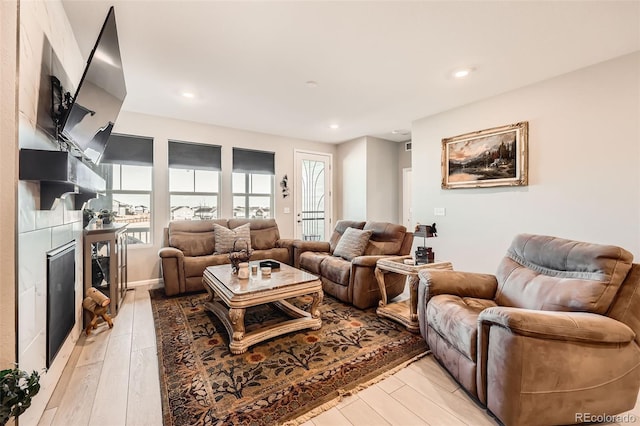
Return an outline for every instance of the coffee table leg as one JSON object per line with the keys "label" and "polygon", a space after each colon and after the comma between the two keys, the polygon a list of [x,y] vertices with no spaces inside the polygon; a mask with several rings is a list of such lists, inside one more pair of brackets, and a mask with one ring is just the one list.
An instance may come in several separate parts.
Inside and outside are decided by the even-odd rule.
{"label": "coffee table leg", "polygon": [[418,291],[419,279],[417,275],[411,275],[407,277],[410,294],[410,322],[417,324],[418,322],[417,306],[418,298]]}
{"label": "coffee table leg", "polygon": [[229,308],[229,318],[232,326],[233,332],[232,339],[235,341],[241,341],[244,337],[245,331],[244,318],[246,309],[234,308]]}
{"label": "coffee table leg", "polygon": [[[320,315],[319,307],[323,300],[323,291],[321,290],[312,295],[313,300],[309,311],[312,317],[315,318],[320,318],[321,314]],[[313,329],[319,329],[320,327],[316,328]]]}
{"label": "coffee table leg", "polygon": [[387,305],[388,301],[386,290],[385,280],[384,276],[386,272],[382,270],[377,266],[374,271],[375,276],[378,284],[381,296],[381,300],[379,302],[380,307]]}
{"label": "coffee table leg", "polygon": [[212,288],[208,285],[204,284],[204,287],[207,292],[209,296],[205,303],[213,303],[215,298],[215,294]]}

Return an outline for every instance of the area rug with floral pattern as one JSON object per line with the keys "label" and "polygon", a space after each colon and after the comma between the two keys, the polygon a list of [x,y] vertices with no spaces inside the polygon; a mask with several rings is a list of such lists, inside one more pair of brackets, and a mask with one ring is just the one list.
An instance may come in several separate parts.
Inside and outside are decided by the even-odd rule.
{"label": "area rug with floral pattern", "polygon": [[[326,295],[320,309],[323,323],[321,329],[294,332],[252,346],[245,354],[235,355],[229,351],[227,330],[214,315],[202,307],[207,295],[203,293],[176,297],[166,297],[162,290],[150,290],[158,350],[164,425],[270,425],[301,421],[306,413],[322,410],[357,388],[373,382],[424,354],[428,348],[422,336],[407,332],[403,326],[376,315],[375,309],[361,310],[344,304]],[[282,320],[284,315],[270,304],[248,309],[245,317],[246,331]],[[311,296],[288,300],[300,307],[311,303]]]}

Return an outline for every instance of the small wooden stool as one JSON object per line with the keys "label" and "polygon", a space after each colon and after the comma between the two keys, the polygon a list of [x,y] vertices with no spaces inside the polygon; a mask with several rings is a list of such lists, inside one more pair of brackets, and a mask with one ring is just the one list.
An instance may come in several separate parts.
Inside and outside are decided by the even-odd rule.
{"label": "small wooden stool", "polygon": [[100,291],[93,287],[91,287],[86,292],[87,295],[83,301],[82,305],[91,315],[91,319],[85,330],[86,335],[89,335],[92,329],[96,329],[99,315],[109,326],[109,328],[113,328],[113,322],[110,316],[107,312],[107,308],[110,303],[110,299]]}

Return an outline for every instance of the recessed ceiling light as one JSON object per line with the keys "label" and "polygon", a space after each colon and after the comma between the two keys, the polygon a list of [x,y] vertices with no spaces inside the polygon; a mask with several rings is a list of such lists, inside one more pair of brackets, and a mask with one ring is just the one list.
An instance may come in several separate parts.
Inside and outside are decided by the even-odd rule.
{"label": "recessed ceiling light", "polygon": [[310,88],[314,88],[318,87],[318,82],[316,81],[310,80],[305,82],[306,86]]}
{"label": "recessed ceiling light", "polygon": [[391,133],[395,135],[399,134],[402,135],[406,135],[410,134],[410,131],[406,129],[396,129],[391,131]]}
{"label": "recessed ceiling light", "polygon": [[467,77],[474,69],[472,68],[463,68],[461,69],[455,70],[452,74],[454,78],[458,78],[458,79]]}
{"label": "recessed ceiling light", "polygon": [[195,97],[195,95],[194,93],[185,91],[186,92],[182,92],[182,96],[190,99]]}
{"label": "recessed ceiling light", "polygon": [[330,129],[334,129],[334,130],[339,128],[339,125],[334,123],[335,124],[330,124],[329,127]]}

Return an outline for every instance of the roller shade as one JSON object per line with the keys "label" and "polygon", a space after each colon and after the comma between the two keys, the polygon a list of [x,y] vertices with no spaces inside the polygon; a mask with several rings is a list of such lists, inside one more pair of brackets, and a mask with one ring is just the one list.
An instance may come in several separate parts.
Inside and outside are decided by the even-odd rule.
{"label": "roller shade", "polygon": [[115,164],[153,166],[153,138],[127,135],[112,134],[109,138],[105,151],[100,163]]}
{"label": "roller shade", "polygon": [[233,172],[240,173],[268,174],[275,175],[275,153],[271,152],[234,148],[233,149]]}
{"label": "roller shade", "polygon": [[173,141],[169,141],[169,168],[194,169],[216,171],[221,171],[221,146],[201,144],[187,142]]}

